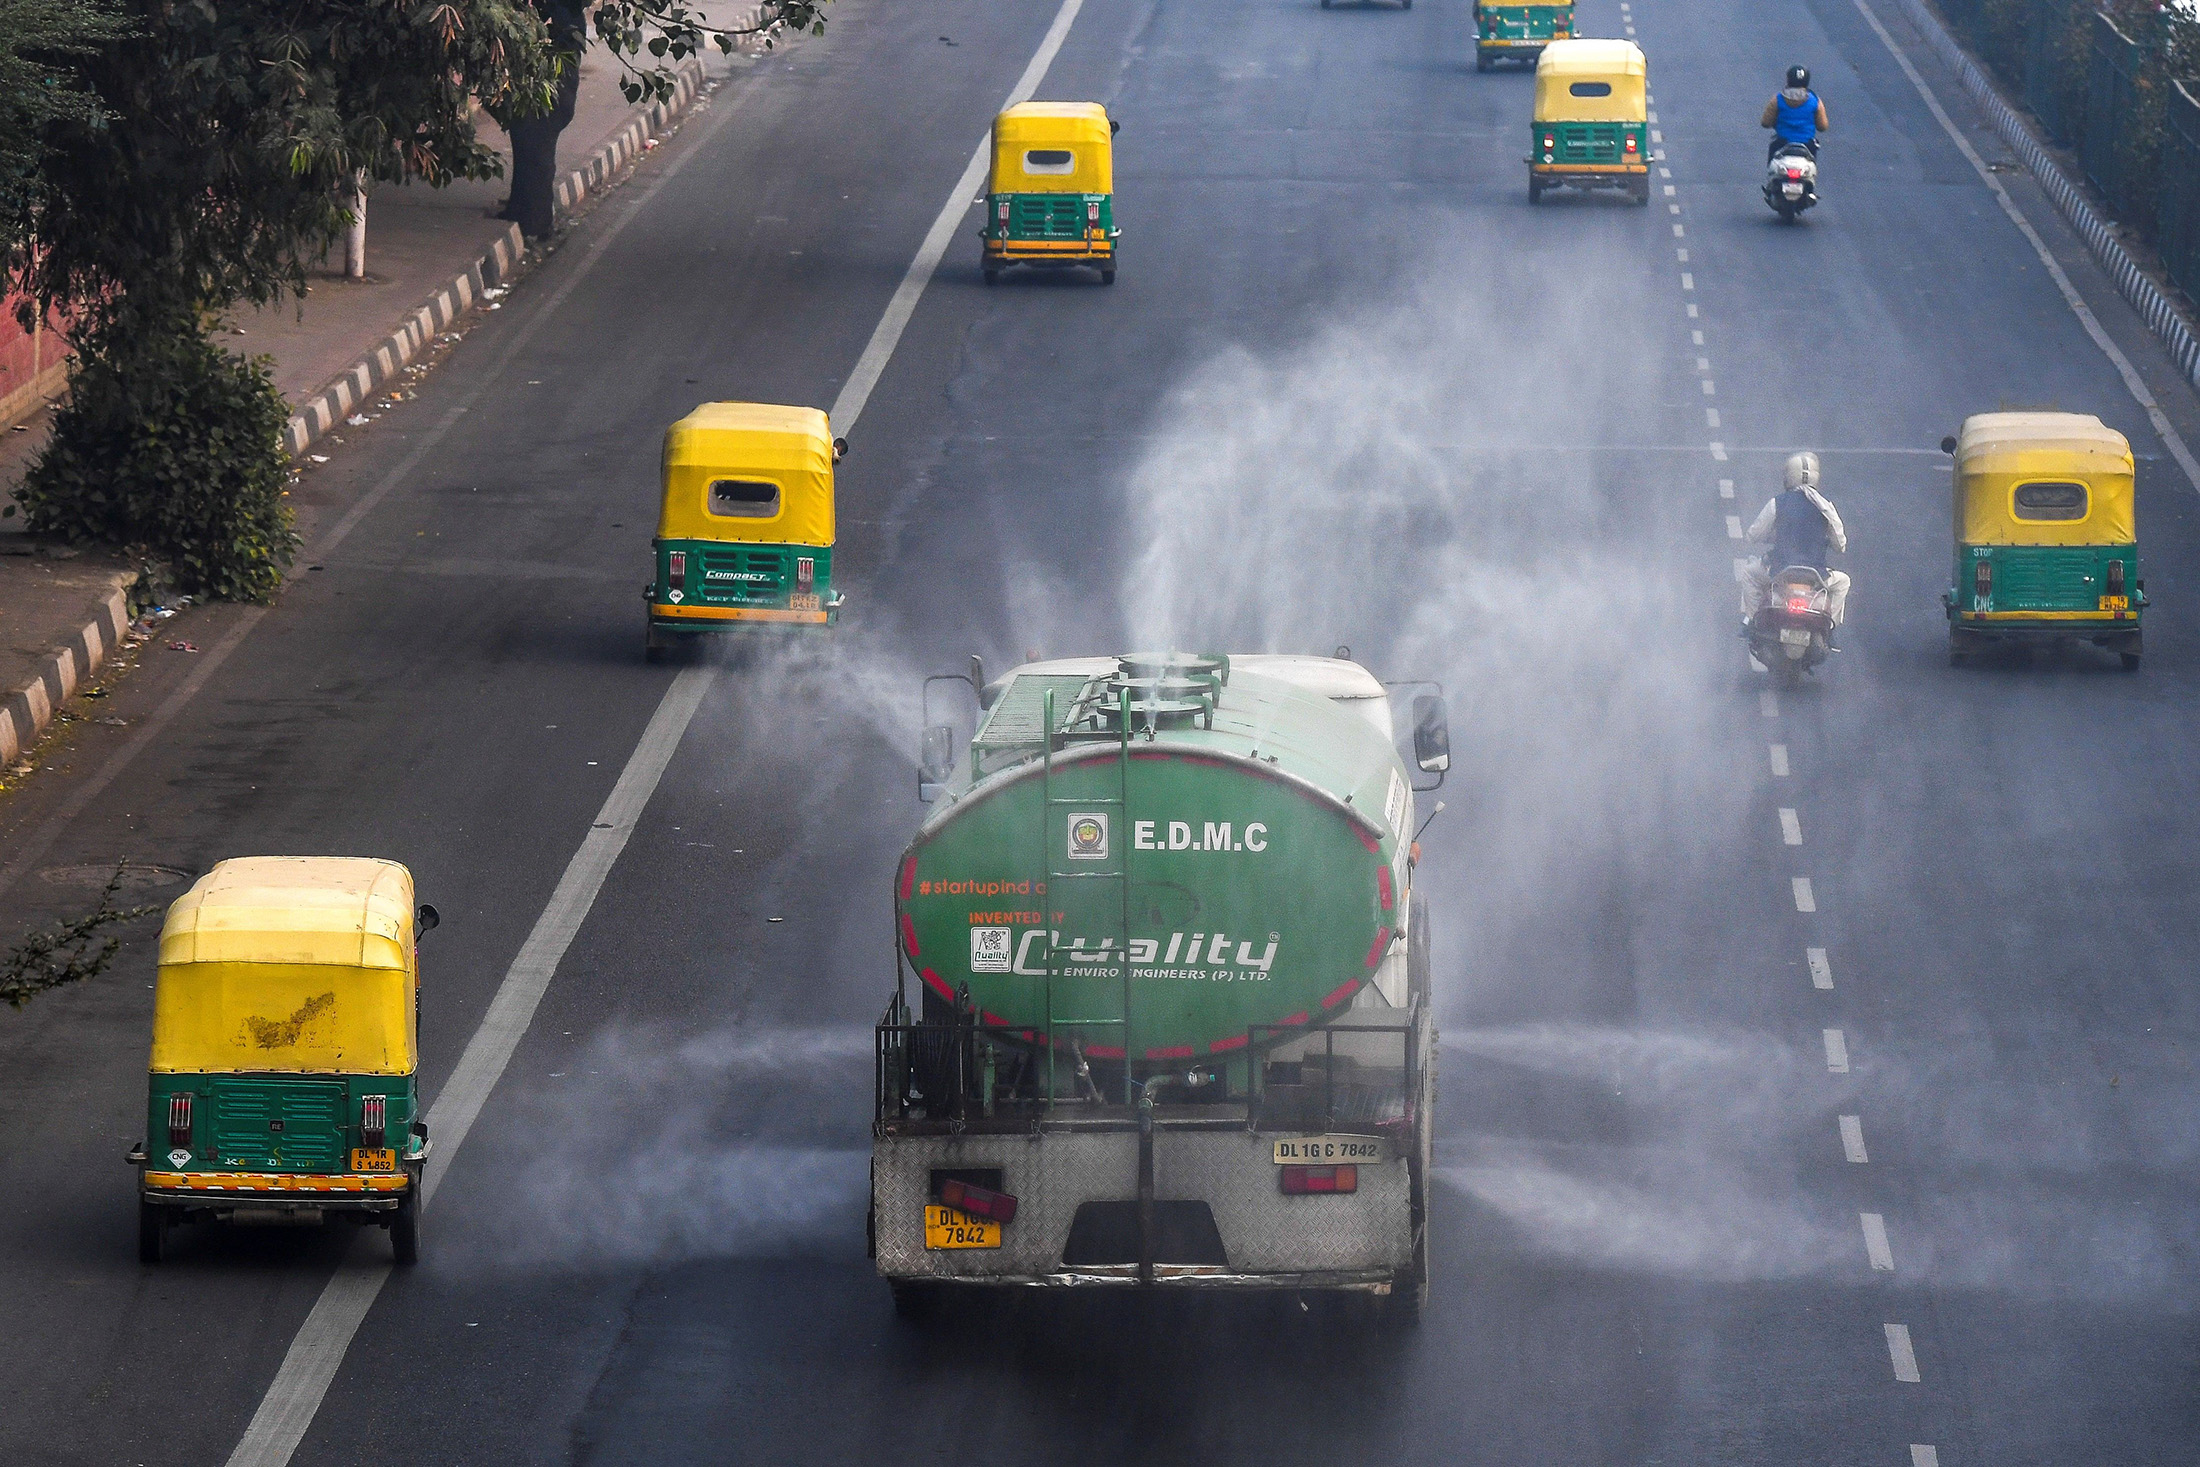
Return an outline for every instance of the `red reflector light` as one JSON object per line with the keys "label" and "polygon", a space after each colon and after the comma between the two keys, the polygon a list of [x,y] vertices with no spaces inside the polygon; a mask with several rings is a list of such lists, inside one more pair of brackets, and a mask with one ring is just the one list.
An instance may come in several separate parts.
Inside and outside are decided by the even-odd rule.
{"label": "red reflector light", "polygon": [[368,1147],[379,1147],[383,1145],[386,1134],[386,1096],[375,1095],[365,1097],[362,1102],[361,1123],[362,1145]]}
{"label": "red reflector light", "polygon": [[178,1093],[171,1096],[168,1118],[168,1135],[171,1148],[188,1149],[191,1138],[193,1097],[191,1093]]}
{"label": "red reflector light", "polygon": [[1547,135],[1543,140],[1543,146],[1547,151],[1555,147],[1555,138]]}
{"label": "red reflector light", "polygon": [[1807,613],[1810,609],[1808,600],[1804,598],[1790,598],[1787,603],[1787,610],[1792,613]]}
{"label": "red reflector light", "polygon": [[949,1178],[940,1184],[940,1199],[943,1204],[970,1215],[1006,1224],[1014,1219],[1018,1205],[1016,1197]]}
{"label": "red reflector light", "polygon": [[1798,180],[1802,178],[1802,170],[1798,167],[1791,167],[1786,172],[1786,177],[1791,180]]}
{"label": "red reflector light", "polygon": [[1288,1195],[1349,1194],[1357,1191],[1357,1165],[1318,1166],[1287,1165],[1279,1168],[1281,1191]]}
{"label": "red reflector light", "polygon": [[685,551],[674,550],[668,553],[668,575],[670,580],[676,583],[683,583],[685,579],[687,555]]}
{"label": "red reflector light", "polygon": [[1637,140],[1634,136],[1630,135],[1625,138],[1625,152],[1633,153],[1637,151]]}

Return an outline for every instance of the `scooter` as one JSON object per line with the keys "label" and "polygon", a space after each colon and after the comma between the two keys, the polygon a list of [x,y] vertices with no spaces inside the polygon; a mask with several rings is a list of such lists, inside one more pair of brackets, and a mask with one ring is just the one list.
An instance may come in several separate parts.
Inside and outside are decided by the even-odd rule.
{"label": "scooter", "polygon": [[1818,164],[1814,151],[1804,143],[1788,143],[1779,147],[1769,159],[1762,192],[1767,205],[1780,215],[1783,222],[1792,224],[1818,201]]}
{"label": "scooter", "polygon": [[1772,578],[1768,602],[1755,613],[1746,630],[1751,654],[1782,686],[1793,687],[1826,660],[1831,650],[1830,635],[1834,629],[1829,594],[1822,574],[1811,566],[1790,566]]}

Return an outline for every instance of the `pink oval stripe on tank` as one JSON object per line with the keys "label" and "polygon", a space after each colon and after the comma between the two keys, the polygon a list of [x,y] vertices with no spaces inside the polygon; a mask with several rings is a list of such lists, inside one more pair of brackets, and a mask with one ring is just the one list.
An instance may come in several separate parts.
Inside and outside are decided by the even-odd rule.
{"label": "pink oval stripe on tank", "polygon": [[1392,939],[1392,929],[1386,926],[1379,928],[1366,960],[1366,966],[1371,969],[1378,966]]}
{"label": "pink oval stripe on tank", "polygon": [[1333,1008],[1350,997],[1360,985],[1362,980],[1355,978],[1346,982],[1322,1000],[1322,1006],[1325,1010]]}

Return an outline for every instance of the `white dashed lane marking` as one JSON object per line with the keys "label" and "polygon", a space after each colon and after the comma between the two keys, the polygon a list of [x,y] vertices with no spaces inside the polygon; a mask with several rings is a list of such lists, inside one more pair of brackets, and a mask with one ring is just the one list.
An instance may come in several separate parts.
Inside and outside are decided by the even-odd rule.
{"label": "white dashed lane marking", "polygon": [[[1699,356],[1696,360],[1696,368],[1701,373],[1710,371],[1710,365],[1707,358]],[[1696,344],[1701,345],[1701,332],[1694,333],[1697,339]]]}
{"label": "white dashed lane marking", "polygon": [[1875,1213],[1860,1213],[1859,1217],[1866,1244],[1868,1262],[1873,1271],[1894,1272],[1894,1263],[1883,1215]]}
{"label": "white dashed lane marking", "polygon": [[1844,1074],[1849,1072],[1849,1059],[1843,1031],[1837,1028],[1826,1028],[1822,1032],[1826,1061],[1829,1072]]}
{"label": "white dashed lane marking", "polygon": [[1716,429],[1722,426],[1719,414],[1716,409],[1706,409],[1706,427]]}
{"label": "white dashed lane marking", "polygon": [[1738,585],[1747,579],[1749,567],[1753,564],[1753,560],[1745,558],[1739,558],[1732,561],[1734,579]]}
{"label": "white dashed lane marking", "polygon": [[1837,1118],[1844,1154],[1848,1162],[1855,1164],[1868,1164],[1868,1156],[1863,1136],[1860,1117],[1853,1115],[1842,1115]]}
{"label": "white dashed lane marking", "polygon": [[[1791,848],[1803,844],[1797,809],[1784,807],[1779,809],[1778,816],[1783,843]],[[1778,772],[1784,773],[1784,769]]]}
{"label": "white dashed lane marking", "polygon": [[1821,947],[1806,948],[1806,957],[1814,988],[1829,991],[1835,986],[1826,950]]}
{"label": "white dashed lane marking", "polygon": [[1929,1445],[1912,1444],[1910,1448],[1911,1458],[1911,1467],[1940,1467],[1936,1447]]}
{"label": "white dashed lane marking", "polygon": [[1691,272],[1682,272],[1681,277],[1682,288],[1686,291],[1692,291],[1696,288]]}
{"label": "white dashed lane marking", "polygon": [[1743,528],[1738,515],[1729,515],[1725,517],[1728,537],[1733,540],[1739,540],[1743,538]]}
{"label": "white dashed lane marking", "polygon": [[1790,769],[1787,745],[1774,743],[1768,746],[1769,761],[1772,774],[1776,777],[1783,778],[1789,777]]}
{"label": "white dashed lane marking", "polygon": [[1691,330],[1692,344],[1700,347],[1705,344],[1703,332],[1699,329]]}
{"label": "white dashed lane marking", "polygon": [[1775,719],[1780,715],[1776,693],[1769,689],[1761,689],[1759,693],[1760,712],[1764,718]]}
{"label": "white dashed lane marking", "polygon": [[1887,1323],[1884,1328],[1896,1380],[1908,1383],[1917,1383],[1921,1380],[1908,1326],[1900,1323]]}
{"label": "white dashed lane marking", "polygon": [[1816,913],[1817,907],[1811,879],[1807,877],[1793,877],[1791,881],[1791,889],[1796,911],[1802,913]]}
{"label": "white dashed lane marking", "polygon": [[1722,499],[1731,500],[1735,498],[1733,481],[1729,479],[1721,479],[1718,484],[1719,494]]}
{"label": "white dashed lane marking", "polygon": [[1706,395],[1715,395],[1716,389],[1714,380],[1709,378],[1704,378],[1700,384],[1702,392]]}

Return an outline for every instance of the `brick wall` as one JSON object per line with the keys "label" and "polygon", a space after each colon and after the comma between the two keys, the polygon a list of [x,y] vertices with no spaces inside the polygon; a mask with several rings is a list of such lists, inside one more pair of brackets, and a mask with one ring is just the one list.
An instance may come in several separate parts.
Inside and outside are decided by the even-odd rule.
{"label": "brick wall", "polygon": [[17,318],[18,297],[0,299],[0,427],[15,422],[35,411],[41,404],[59,393],[65,381],[65,370],[69,349],[56,314],[27,332]]}

